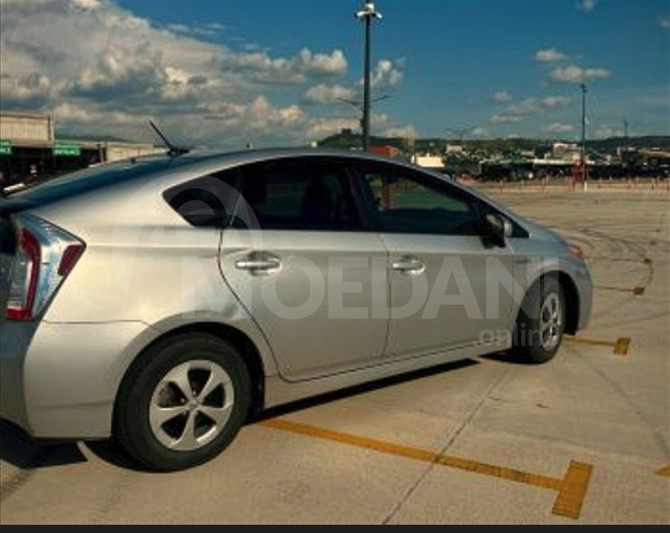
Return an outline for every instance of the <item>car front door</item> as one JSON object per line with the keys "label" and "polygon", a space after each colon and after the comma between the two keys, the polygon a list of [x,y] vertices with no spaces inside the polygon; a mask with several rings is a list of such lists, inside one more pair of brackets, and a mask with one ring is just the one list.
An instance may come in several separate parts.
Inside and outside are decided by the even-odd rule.
{"label": "car front door", "polygon": [[223,231],[220,255],[221,268],[226,281],[261,329],[271,345],[282,376],[289,380],[303,380],[372,365],[381,361],[388,325],[387,310],[373,310],[373,295],[383,292],[389,280],[386,265],[386,249],[379,234],[368,230],[352,193],[352,183],[345,165],[335,158],[308,157],[250,164],[240,168],[239,199],[231,226]]}
{"label": "car front door", "polygon": [[358,171],[363,197],[369,197],[368,204],[389,254],[391,317],[385,358],[398,359],[480,344],[489,344],[502,335],[512,306],[513,264],[509,246],[494,243],[487,235],[477,199],[465,191],[429,174],[394,164],[364,164]]}

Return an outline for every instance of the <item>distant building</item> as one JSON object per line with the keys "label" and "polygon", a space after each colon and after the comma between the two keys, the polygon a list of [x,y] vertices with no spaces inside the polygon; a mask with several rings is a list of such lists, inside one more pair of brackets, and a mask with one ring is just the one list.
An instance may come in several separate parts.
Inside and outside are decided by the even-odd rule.
{"label": "distant building", "polygon": [[0,172],[3,186],[47,176],[55,176],[65,172],[87,167],[92,164],[141,156],[166,151],[149,143],[138,143],[110,140],[89,140],[56,138],[53,118],[50,114],[7,111],[0,111]]}
{"label": "distant building", "polygon": [[382,146],[368,146],[368,152],[378,155],[389,157],[397,157],[402,153],[399,149],[393,146],[387,145]]}
{"label": "distant building", "polygon": [[551,157],[547,157],[547,153],[544,158],[548,159],[574,161],[580,161],[581,157],[581,147],[576,143],[569,143],[557,142],[552,145]]}
{"label": "distant building", "polygon": [[441,156],[423,155],[413,155],[412,158],[412,162],[419,166],[426,168],[439,169],[444,168],[444,164],[443,160]]}
{"label": "distant building", "polygon": [[0,112],[0,137],[6,146],[8,142],[18,146],[35,147],[40,148],[51,146],[54,140],[54,124],[50,115],[32,113],[12,112]]}
{"label": "distant building", "polygon": [[645,165],[652,166],[661,166],[667,169],[670,165],[670,150],[662,150],[658,148],[651,148],[653,149],[643,150],[643,160]]}
{"label": "distant building", "polygon": [[453,145],[447,144],[446,146],[445,153],[450,154],[464,154],[465,151],[463,146],[461,145]]}

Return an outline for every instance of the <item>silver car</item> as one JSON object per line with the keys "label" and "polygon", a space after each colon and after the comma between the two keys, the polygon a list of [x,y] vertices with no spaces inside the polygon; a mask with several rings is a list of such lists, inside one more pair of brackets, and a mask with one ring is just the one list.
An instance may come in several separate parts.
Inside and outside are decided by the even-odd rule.
{"label": "silver car", "polygon": [[441,176],[405,163],[361,153],[306,148],[215,154],[165,155],[129,160],[86,169],[1,198],[0,217],[0,415],[40,439],[102,439],[114,436],[131,455],[149,470],[176,470],[200,464],[219,454],[231,441],[251,412],[321,393],[441,363],[506,350],[529,362],[542,363],[555,356],[564,333],[573,334],[587,323],[591,307],[591,279],[581,251],[548,230]]}

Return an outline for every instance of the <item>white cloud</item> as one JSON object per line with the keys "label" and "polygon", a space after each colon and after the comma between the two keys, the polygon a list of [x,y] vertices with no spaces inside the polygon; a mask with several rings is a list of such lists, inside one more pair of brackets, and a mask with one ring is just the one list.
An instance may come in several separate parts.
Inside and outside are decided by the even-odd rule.
{"label": "white cloud", "polygon": [[594,137],[600,139],[612,137],[621,137],[624,135],[624,131],[620,129],[612,127],[608,124],[600,124],[595,130]]}
{"label": "white cloud", "polygon": [[547,131],[554,133],[567,133],[571,132],[575,129],[573,125],[556,122],[546,128],[546,132]]}
{"label": "white cloud", "polygon": [[540,100],[540,105],[542,109],[551,110],[558,109],[562,109],[568,107],[572,103],[572,99],[570,97],[558,96],[550,96],[544,98]]}
{"label": "white cloud", "polygon": [[166,28],[175,33],[198,36],[214,36],[226,27],[224,25],[217,23],[210,23],[195,25],[189,25],[177,23],[166,24]]}
{"label": "white cloud", "polygon": [[99,8],[100,4],[99,0],[72,0],[73,4],[78,7],[85,10],[95,10]]}
{"label": "white cloud", "polygon": [[103,122],[118,125],[136,125],[140,120],[148,121],[151,117],[147,115],[143,117],[133,114],[115,111],[107,111],[103,112],[97,111],[92,111],[67,103],[63,103],[54,108],[53,112],[55,120],[67,122],[75,122],[81,124],[95,125]]}
{"label": "white cloud", "polygon": [[[292,55],[276,56],[265,50],[235,51],[226,46],[201,40],[201,36],[226,29],[221,21],[192,25],[158,25],[119,6],[112,0],[1,0],[0,35],[0,98],[3,109],[57,110],[57,127],[82,130],[86,133],[121,136],[132,135],[148,117],[156,117],[163,123],[193,140],[224,140],[236,145],[242,135],[253,135],[277,144],[302,143],[310,131],[326,128],[326,121],[307,115],[299,105],[300,91],[293,90],[296,104],[291,105],[284,86],[311,82],[316,83],[347,75],[347,59],[341,50],[315,51],[305,47]],[[389,82],[397,81],[397,74],[390,72],[384,75]],[[288,104],[277,105],[272,102],[289,100]]]}
{"label": "white cloud", "polygon": [[310,104],[340,104],[342,99],[349,100],[353,100],[355,96],[355,92],[352,90],[338,85],[330,86],[322,83],[308,89],[304,95],[304,102]]}
{"label": "white cloud", "polygon": [[507,103],[512,102],[513,98],[512,94],[508,91],[499,91],[495,93],[494,93],[492,97],[492,100],[497,103]]}
{"label": "white cloud", "polygon": [[379,128],[389,127],[393,127],[393,122],[391,118],[388,114],[384,113],[376,113],[371,113],[370,122],[371,126]]}
{"label": "white cloud", "polygon": [[493,124],[515,123],[519,122],[530,116],[537,115],[541,115],[562,109],[571,105],[572,101],[571,97],[557,96],[549,96],[542,98],[530,97],[516,104],[510,105],[501,113],[493,115],[490,120]]}
{"label": "white cloud", "polygon": [[399,60],[394,62],[386,59],[381,59],[370,73],[370,81],[371,87],[379,90],[388,88],[399,84],[402,80],[404,76],[404,60]]}
{"label": "white cloud", "polygon": [[570,105],[572,99],[568,97],[558,96],[549,96],[541,99],[532,97],[528,98],[517,104],[512,105],[507,108],[505,113],[522,117],[542,113],[548,111],[565,108]]}
{"label": "white cloud", "polygon": [[589,68],[585,69],[581,67],[573,65],[563,67],[557,67],[551,72],[550,77],[555,81],[575,84],[598,79],[605,79],[612,76],[612,71],[602,68]]}
{"label": "white cloud", "polygon": [[45,104],[49,99],[50,94],[52,90],[52,83],[48,76],[35,72],[22,76],[14,78],[4,77],[0,78],[0,100],[3,108],[10,108],[14,106],[38,107]]}
{"label": "white cloud", "polygon": [[470,136],[474,138],[484,138],[489,137],[490,133],[490,132],[487,128],[483,127],[476,127],[470,132]]}
{"label": "white cloud", "polygon": [[318,77],[332,77],[345,75],[348,67],[346,59],[341,50],[335,50],[330,54],[314,53],[304,47],[295,58],[271,58],[266,51],[259,51],[244,53],[229,53],[218,59],[217,65],[222,73],[245,73],[254,81],[267,84],[299,84],[305,82],[309,76]]}
{"label": "white cloud", "polygon": [[205,118],[212,121],[218,121],[231,127],[243,127],[248,132],[261,132],[271,127],[282,127],[301,122],[306,117],[298,105],[292,105],[281,108],[272,106],[265,96],[260,96],[248,104],[239,104],[227,103],[207,106]]}
{"label": "white cloud", "polygon": [[561,52],[554,48],[549,48],[547,49],[542,49],[537,51],[535,55],[535,60],[542,62],[551,62],[562,61],[568,59],[569,57],[566,53]]}
{"label": "white cloud", "polygon": [[506,114],[513,115],[521,117],[534,114],[540,112],[540,105],[539,101],[535,98],[527,98],[519,103],[509,106],[506,110]]}
{"label": "white cloud", "polygon": [[299,53],[299,66],[303,68],[306,74],[310,74],[316,76],[341,76],[346,74],[348,66],[346,59],[342,51],[338,49],[334,50],[331,54],[327,54],[319,53],[315,54],[305,48]]}
{"label": "white cloud", "polygon": [[337,133],[344,129],[350,129],[355,131],[359,126],[358,120],[347,118],[343,118],[339,117],[333,118],[324,117],[320,118],[310,118],[307,127],[307,138],[310,140],[318,140]]}
{"label": "white cloud", "polygon": [[596,6],[597,2],[597,0],[578,0],[576,5],[577,9],[578,9],[584,12],[589,12],[593,10]]}
{"label": "white cloud", "polygon": [[383,136],[392,138],[415,139],[418,137],[418,133],[415,127],[411,125],[407,125],[400,127],[392,127],[387,129],[383,132]]}
{"label": "white cloud", "polygon": [[495,114],[491,117],[490,121],[495,124],[514,123],[520,122],[523,118],[521,116],[517,116],[500,114]]}

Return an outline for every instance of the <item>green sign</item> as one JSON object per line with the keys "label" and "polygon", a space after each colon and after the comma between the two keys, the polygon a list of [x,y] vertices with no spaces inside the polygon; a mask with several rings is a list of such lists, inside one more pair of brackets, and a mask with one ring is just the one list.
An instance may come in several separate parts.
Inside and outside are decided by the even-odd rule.
{"label": "green sign", "polygon": [[53,148],[53,156],[74,156],[76,157],[81,155],[81,147],[78,143],[59,141],[55,141]]}
{"label": "green sign", "polygon": [[11,155],[12,153],[12,149],[11,142],[8,140],[0,140],[0,155]]}

